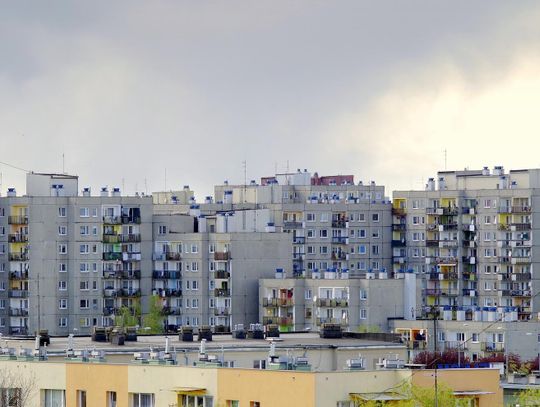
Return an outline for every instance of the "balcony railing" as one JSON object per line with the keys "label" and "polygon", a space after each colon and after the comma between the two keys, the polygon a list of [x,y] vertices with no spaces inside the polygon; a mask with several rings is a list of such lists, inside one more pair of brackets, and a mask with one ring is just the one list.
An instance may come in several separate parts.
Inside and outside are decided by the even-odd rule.
{"label": "balcony railing", "polygon": [[161,297],[182,297],[182,290],[178,289],[173,289],[167,288],[163,289],[159,288],[161,289],[154,289],[155,294]]}
{"label": "balcony railing", "polygon": [[476,296],[476,290],[474,289],[463,289],[462,292],[464,296],[467,296],[472,297]]}
{"label": "balcony railing", "polygon": [[141,275],[141,274],[140,270],[123,271],[119,270],[120,271],[103,271],[103,278],[108,279],[140,279]]}
{"label": "balcony railing", "polygon": [[348,305],[348,299],[340,299],[318,298],[315,304],[319,307],[347,307]]}
{"label": "balcony railing", "polygon": [[214,260],[217,261],[226,261],[230,260],[230,253],[228,252],[215,252],[214,255]]}
{"label": "balcony railing", "polygon": [[128,216],[122,215],[121,218],[121,223],[124,224],[139,224],[141,223],[141,219],[140,217],[132,216]]}
{"label": "balcony railing", "polygon": [[511,229],[518,231],[530,230],[531,228],[531,223],[510,223]]}
{"label": "balcony railing", "polygon": [[393,207],[392,210],[392,214],[396,216],[405,216],[406,214],[406,209],[404,208],[397,208]]}
{"label": "balcony railing", "polygon": [[400,239],[398,240],[392,240],[392,247],[404,247],[406,246],[406,242],[405,239]]}
{"label": "balcony railing", "polygon": [[466,341],[445,341],[445,349],[454,349],[462,351],[462,350],[466,350],[468,349],[468,345]]}
{"label": "balcony railing", "polygon": [[9,255],[9,260],[12,261],[28,261],[29,259],[29,254],[27,253],[10,252]]}
{"label": "balcony railing", "polygon": [[347,244],[347,237],[342,236],[338,237],[334,237],[336,236],[332,237],[332,243],[335,244]]}
{"label": "balcony railing", "polygon": [[10,280],[27,280],[28,278],[28,272],[26,271],[19,271],[15,272],[11,272],[10,275]]}
{"label": "balcony railing", "polygon": [[347,223],[346,220],[342,219],[338,220],[333,220],[332,223],[332,228],[345,228]]}
{"label": "balcony railing", "polygon": [[166,271],[158,270],[153,272],[153,278],[157,280],[162,279],[164,280],[169,279],[179,279],[183,276],[182,275],[180,271]]}
{"label": "balcony railing", "polygon": [[180,315],[182,314],[182,310],[180,307],[176,307],[164,306],[161,311],[162,315],[166,315],[164,316],[171,315]]}
{"label": "balcony railing", "polygon": [[8,224],[15,225],[24,225],[28,224],[28,216],[9,216],[8,219]]}
{"label": "balcony railing", "polygon": [[9,234],[8,237],[8,241],[11,243],[24,243],[28,242],[28,235],[26,234],[22,234],[16,233],[18,234]]}
{"label": "balcony railing", "polygon": [[293,244],[305,244],[305,237],[303,236],[297,236],[293,238]]}
{"label": "balcony railing", "polygon": [[27,298],[28,296],[28,290],[17,290],[13,289],[8,291],[8,297],[11,298]]}
{"label": "balcony railing", "polygon": [[293,221],[284,221],[283,226],[284,229],[295,229],[302,228],[303,226],[303,222]]}
{"label": "balcony railing", "polygon": [[439,289],[423,289],[425,295],[430,296],[434,296],[441,295],[441,290]]}
{"label": "balcony railing", "polygon": [[218,307],[214,308],[214,315],[217,316],[229,316],[230,314],[230,309],[225,307]]}
{"label": "balcony railing", "polygon": [[425,350],[427,347],[427,341],[423,340],[409,340],[405,342],[408,349],[419,350]]}
{"label": "balcony railing", "polygon": [[117,296],[120,297],[140,297],[141,293],[142,292],[138,289],[121,289],[117,290]]}
{"label": "balcony railing", "polygon": [[230,273],[227,271],[214,271],[214,279],[229,279],[230,277]]}
{"label": "balcony railing", "polygon": [[121,235],[121,242],[124,243],[136,243],[141,242],[141,235],[138,233],[133,233],[131,234],[125,234]]}
{"label": "balcony railing", "polygon": [[405,231],[406,229],[406,224],[402,223],[398,223],[400,224],[393,224],[392,226],[392,230],[395,231]]}
{"label": "balcony railing", "polygon": [[119,216],[103,216],[103,223],[106,224],[113,225],[117,225],[122,223],[121,217]]}
{"label": "balcony railing", "polygon": [[10,307],[9,311],[9,315],[15,317],[21,317],[28,316],[28,309],[26,308],[14,308]]}
{"label": "balcony railing", "polygon": [[494,342],[481,342],[481,350],[485,352],[502,353],[504,353],[505,350],[504,343]]}
{"label": "balcony railing", "polygon": [[122,253],[118,252],[104,252],[103,255],[103,260],[106,261],[121,261],[122,259]]}
{"label": "balcony railing", "polygon": [[215,289],[214,292],[214,296],[217,297],[230,297],[231,293],[229,289]]}
{"label": "balcony railing", "polygon": [[531,207],[529,206],[512,206],[511,209],[512,213],[530,213],[531,211]]}
{"label": "balcony railing", "polygon": [[121,243],[121,235],[109,234],[104,234],[102,238],[102,242],[104,243],[108,243],[112,244],[117,243]]}
{"label": "balcony railing", "polygon": [[265,325],[272,324],[276,324],[282,326],[292,326],[293,324],[293,318],[291,317],[268,316],[267,316],[263,316],[263,324]]}
{"label": "balcony railing", "polygon": [[331,260],[347,260],[347,254],[344,252],[332,252],[331,258],[333,259]]}

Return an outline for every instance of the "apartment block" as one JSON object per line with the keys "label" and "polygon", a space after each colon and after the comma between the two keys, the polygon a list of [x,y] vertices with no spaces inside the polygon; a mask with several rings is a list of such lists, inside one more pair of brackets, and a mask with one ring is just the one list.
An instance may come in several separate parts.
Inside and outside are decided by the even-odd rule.
{"label": "apartment block", "polygon": [[411,310],[416,308],[418,293],[416,275],[412,273],[398,273],[392,278],[388,278],[388,273],[384,272],[377,273],[370,272],[363,278],[350,279],[347,272],[338,272],[331,270],[311,273],[311,278],[286,278],[285,272],[278,270],[274,279],[259,280],[259,298],[260,320],[264,325],[273,324],[279,325],[281,331],[319,330],[324,323],[341,324],[343,330],[373,332],[385,332],[389,331],[388,320],[393,318],[410,319],[412,315]]}
{"label": "apartment block", "polygon": [[539,214],[540,170],[513,170],[506,174],[502,167],[495,167],[492,172],[488,169],[438,172],[437,184],[433,178],[429,180],[424,191],[395,191],[393,205],[393,239],[394,271],[411,269],[423,278],[423,307],[417,312],[424,317],[436,307],[443,319],[464,320],[536,320],[540,305],[535,295],[538,291],[538,279],[534,278],[535,269],[539,268],[540,252],[535,241],[540,239],[535,225],[540,223]]}
{"label": "apartment block", "polygon": [[78,177],[61,174],[45,174],[29,173],[27,177],[27,195],[18,197],[13,189],[0,201],[0,332],[7,334],[31,335],[39,329],[48,329],[51,334],[88,333],[93,325],[112,325],[116,314],[122,306],[126,306],[135,314],[146,307],[151,290],[151,274],[145,275],[140,270],[150,270],[152,243],[152,198],[122,197],[116,188],[110,193],[105,187],[99,196],[91,196],[87,188],[78,196]]}

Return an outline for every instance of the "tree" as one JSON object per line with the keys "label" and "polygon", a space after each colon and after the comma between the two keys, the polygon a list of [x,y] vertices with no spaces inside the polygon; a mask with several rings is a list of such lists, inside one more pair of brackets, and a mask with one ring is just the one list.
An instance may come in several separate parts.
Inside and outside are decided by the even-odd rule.
{"label": "tree", "polygon": [[122,327],[133,326],[139,325],[140,323],[141,310],[139,304],[135,304],[131,309],[126,306],[121,306],[119,314],[115,320],[116,324]]}
{"label": "tree", "polygon": [[[433,387],[420,387],[409,383],[405,383],[394,392],[395,395],[404,399],[402,400],[388,402],[388,405],[399,407],[435,407],[435,391]],[[439,384],[437,394],[438,406],[442,406],[465,407],[470,405],[470,398],[459,398],[455,397],[453,390],[443,384]],[[387,405],[386,401],[366,400],[355,395],[350,395],[355,407],[377,407]]]}
{"label": "tree", "polygon": [[144,328],[150,328],[147,333],[157,334],[163,332],[163,322],[165,318],[163,314],[163,307],[160,301],[159,296],[153,295],[150,299],[150,306],[148,314],[144,316]]}
{"label": "tree", "polygon": [[36,389],[35,377],[33,373],[27,374],[20,374],[5,367],[0,370],[0,405],[3,406],[29,407],[31,399],[35,396],[33,394]]}
{"label": "tree", "polygon": [[516,398],[516,403],[521,407],[534,406],[538,406],[540,403],[540,389],[535,389],[531,388],[531,389],[524,390],[519,392]]}

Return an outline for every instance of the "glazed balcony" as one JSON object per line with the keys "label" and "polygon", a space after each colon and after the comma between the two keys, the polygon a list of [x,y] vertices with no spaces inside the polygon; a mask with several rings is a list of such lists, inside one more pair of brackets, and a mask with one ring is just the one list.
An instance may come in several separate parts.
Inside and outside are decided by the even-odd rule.
{"label": "glazed balcony", "polygon": [[139,297],[141,296],[141,292],[140,289],[121,289],[117,290],[117,296],[120,297],[126,297],[128,298]]}
{"label": "glazed balcony", "polygon": [[106,279],[125,279],[129,280],[136,279],[140,279],[141,275],[141,271],[140,270],[136,270],[126,271],[118,270],[116,271],[103,271],[103,278]]}
{"label": "glazed balcony", "polygon": [[305,244],[305,237],[303,236],[297,236],[293,238],[293,244]]}
{"label": "glazed balcony", "polygon": [[406,216],[406,209],[404,208],[394,208],[393,206],[392,210],[392,214],[396,216]]}
{"label": "glazed balcony", "polygon": [[226,261],[230,260],[230,253],[228,252],[215,252],[214,255],[214,260],[217,261]]}
{"label": "glazed balcony", "polygon": [[514,231],[521,231],[530,230],[531,228],[531,223],[511,223],[510,226],[511,230]]}
{"label": "glazed balcony", "polygon": [[438,247],[439,245],[439,241],[437,240],[429,239],[431,240],[426,240],[426,247]]}
{"label": "glazed balcony", "polygon": [[171,271],[155,270],[152,275],[153,279],[160,280],[176,279],[180,279],[182,277],[182,273],[179,271]]}
{"label": "glazed balcony", "polygon": [[401,232],[406,230],[406,224],[404,223],[401,223],[397,224],[393,224],[392,227],[392,231]]}
{"label": "glazed balcony", "polygon": [[518,297],[523,298],[531,297],[531,290],[510,290],[510,295],[514,297]]}
{"label": "glazed balcony", "polygon": [[530,281],[532,277],[532,274],[529,272],[524,272],[522,273],[514,273],[510,274],[510,277],[512,281]]}
{"label": "glazed balcony", "polygon": [[9,256],[9,261],[28,261],[29,259],[29,254],[27,253],[14,252],[10,252],[8,258]]}
{"label": "glazed balcony", "polygon": [[14,234],[9,234],[8,237],[8,241],[11,243],[24,243],[28,242],[28,235],[26,234],[21,234],[18,233]]}
{"label": "glazed balcony", "polygon": [[172,315],[177,315],[175,316],[182,315],[182,310],[180,307],[176,307],[164,306],[161,311],[161,314],[165,316]]}
{"label": "glazed balcony", "polygon": [[520,205],[516,206],[512,206],[511,209],[512,213],[522,214],[526,214],[531,213],[531,207],[529,206],[523,206]]}
{"label": "glazed balcony", "polygon": [[28,216],[9,216],[8,219],[8,224],[13,225],[27,225],[28,223]]}

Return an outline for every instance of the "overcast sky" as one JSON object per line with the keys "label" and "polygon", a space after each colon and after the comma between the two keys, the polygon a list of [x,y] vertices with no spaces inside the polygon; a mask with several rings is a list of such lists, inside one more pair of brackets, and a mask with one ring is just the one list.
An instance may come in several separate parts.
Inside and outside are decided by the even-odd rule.
{"label": "overcast sky", "polygon": [[[4,5],[0,14],[0,160],[33,171],[61,172],[64,152],[66,171],[80,176],[80,186],[125,186],[125,192],[162,190],[191,185],[200,199],[225,179],[240,183],[244,180],[243,161],[247,161],[247,180],[290,169],[304,168],[324,174],[351,173],[359,179],[386,185],[388,189],[421,188],[427,177],[444,168],[444,150],[447,150],[447,169],[478,168],[500,164],[508,168],[540,167],[540,3],[531,1],[301,1],[96,1],[88,2],[20,1]],[[1,164],[3,195],[9,185],[24,191],[24,173]]]}

